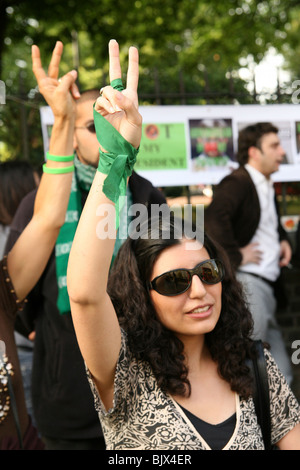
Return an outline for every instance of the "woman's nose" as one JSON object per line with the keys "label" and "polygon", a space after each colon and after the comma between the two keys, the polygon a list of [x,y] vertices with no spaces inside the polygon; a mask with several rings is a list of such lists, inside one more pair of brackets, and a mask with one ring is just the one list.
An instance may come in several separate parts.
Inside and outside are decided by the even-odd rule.
{"label": "woman's nose", "polygon": [[206,289],[205,285],[197,275],[193,275],[192,278],[192,282],[190,288],[190,297],[201,297],[205,295],[206,293]]}

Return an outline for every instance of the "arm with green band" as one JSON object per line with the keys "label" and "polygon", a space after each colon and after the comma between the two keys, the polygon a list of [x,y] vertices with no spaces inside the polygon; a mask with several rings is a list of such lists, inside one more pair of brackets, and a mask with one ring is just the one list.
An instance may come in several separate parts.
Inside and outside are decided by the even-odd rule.
{"label": "arm with green band", "polygon": [[[116,211],[116,226],[118,229],[119,217],[119,212],[121,209],[119,202],[121,197],[126,195],[127,182],[132,173],[138,151],[138,149],[134,148],[129,142],[125,140],[119,132],[100,114],[96,111],[94,106],[94,119],[97,138],[101,147],[99,151],[100,155],[98,169],[98,171],[106,175],[103,186],[103,191],[107,198],[115,203]],[[104,152],[101,148],[109,149],[109,151]]]}
{"label": "arm with green band", "polygon": [[45,268],[54,247],[59,231],[64,222],[70,194],[72,181],[72,173],[70,167],[73,160],[73,140],[74,116],[73,99],[70,92],[75,82],[76,74],[68,73],[58,82],[58,67],[62,50],[62,43],[58,42],[54,49],[47,76],[42,66],[38,46],[32,46],[32,54],[33,70],[41,93],[51,107],[54,115],[54,124],[52,130],[47,161],[38,189],[35,200],[33,217],[20,236],[9,254],[7,260],[8,270],[17,295],[22,300],[35,285]]}
{"label": "arm with green band", "polygon": [[[103,191],[109,199],[117,203],[119,196],[125,196],[128,176],[131,176],[134,165],[136,161],[138,150],[125,139],[112,124],[96,111],[94,106],[94,119],[97,138],[100,145],[100,156],[98,170],[107,175],[103,187]],[[124,90],[123,84],[121,79],[115,79],[111,81],[111,87],[120,92]],[[102,149],[109,149],[109,151],[103,151]]]}
{"label": "arm with green band", "polygon": [[[79,222],[70,253],[67,277],[67,283],[73,321],[80,348],[87,365],[94,378],[106,406],[112,404],[114,370],[118,358],[121,341],[120,328],[115,310],[107,293],[107,282],[116,236],[116,216],[120,196],[125,196],[127,181],[132,172],[141,139],[142,118],[138,111],[137,87],[138,83],[138,52],[136,48],[129,48],[129,62],[126,89],[123,90],[120,80],[121,73],[118,44],[115,40],[109,42],[110,72],[111,86],[103,88],[94,106],[94,117],[97,137],[100,145],[99,165]],[[114,228],[113,232],[106,228],[112,225]]]}

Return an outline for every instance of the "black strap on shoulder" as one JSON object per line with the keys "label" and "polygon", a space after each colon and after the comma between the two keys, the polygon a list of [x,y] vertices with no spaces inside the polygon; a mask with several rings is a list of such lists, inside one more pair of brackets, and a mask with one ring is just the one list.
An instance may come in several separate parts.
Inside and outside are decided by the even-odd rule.
{"label": "black strap on shoulder", "polygon": [[271,441],[271,428],[270,407],[269,388],[265,357],[262,341],[259,340],[254,342],[254,346],[257,352],[257,357],[250,362],[250,367],[252,364],[252,370],[256,385],[254,395],[253,397],[258,421],[262,431],[265,448],[267,450],[272,450]]}

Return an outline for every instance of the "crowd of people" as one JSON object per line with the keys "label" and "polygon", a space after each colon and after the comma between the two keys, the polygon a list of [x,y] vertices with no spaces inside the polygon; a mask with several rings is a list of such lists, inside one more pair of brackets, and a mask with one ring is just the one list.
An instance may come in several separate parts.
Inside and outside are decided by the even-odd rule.
{"label": "crowd of people", "polygon": [[[270,399],[271,443],[279,449],[300,450],[300,406],[291,389],[291,368],[275,317],[277,285],[280,281],[280,267],[289,263],[292,251],[279,221],[271,174],[278,169],[283,153],[276,127],[266,123],[251,126],[241,132],[239,140],[239,168],[221,182],[205,215],[205,227],[190,227],[195,239],[185,239],[183,227],[189,222],[172,217],[152,217],[151,204],[166,204],[163,193],[134,171],[142,134],[142,119],[138,107],[139,56],[136,47],[129,48],[127,83],[123,87],[118,43],[113,39],[109,44],[110,86],[80,93],[76,85],[76,71],[71,71],[59,79],[59,68],[63,47],[61,41],[56,43],[47,73],[43,69],[39,48],[32,46],[33,70],[41,93],[55,117],[42,177],[26,193],[6,224],[4,256],[0,268],[0,334],[1,346],[0,375],[7,384],[0,394],[0,449],[107,450],[257,450],[266,448],[255,406],[255,382],[249,362],[256,359],[255,339],[263,340]],[[16,333],[34,341],[31,378],[32,416],[27,411]],[[147,216],[124,241],[120,233],[128,230],[132,217],[127,209],[136,202],[147,207]],[[108,223],[116,227],[113,236],[101,236],[98,229]],[[12,411],[11,382],[19,414],[17,418]],[[123,196],[128,197],[126,206],[118,205]]]}

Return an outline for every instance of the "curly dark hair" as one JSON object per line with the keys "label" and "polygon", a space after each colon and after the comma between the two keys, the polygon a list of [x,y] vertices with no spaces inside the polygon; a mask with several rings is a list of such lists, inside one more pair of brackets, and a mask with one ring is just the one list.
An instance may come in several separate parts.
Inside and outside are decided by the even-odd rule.
{"label": "curly dark hair", "polygon": [[[159,386],[166,392],[185,396],[191,393],[187,367],[185,363],[184,348],[183,344],[172,331],[168,330],[158,319],[150,298],[147,286],[151,278],[154,263],[161,252],[168,247],[180,244],[182,239],[177,236],[174,223],[171,216],[170,221],[160,219],[155,226],[159,228],[155,232],[152,226],[145,224],[148,231],[147,236],[142,229],[139,233],[139,237],[130,237],[124,242],[117,255],[109,277],[108,286],[108,291],[117,313],[121,327],[127,332],[129,347],[137,359],[146,361],[150,364]],[[253,327],[252,318],[244,299],[242,289],[233,272],[228,258],[223,249],[205,233],[203,244],[211,258],[218,258],[223,262],[225,269],[225,276],[222,282],[222,309],[220,317],[214,330],[206,335],[206,342],[213,359],[217,362],[220,374],[230,385],[232,390],[247,398],[253,391],[252,387],[253,383],[249,368],[246,363],[246,359],[253,357],[252,347],[253,341],[249,338]],[[195,227],[192,232],[196,234]]]}

